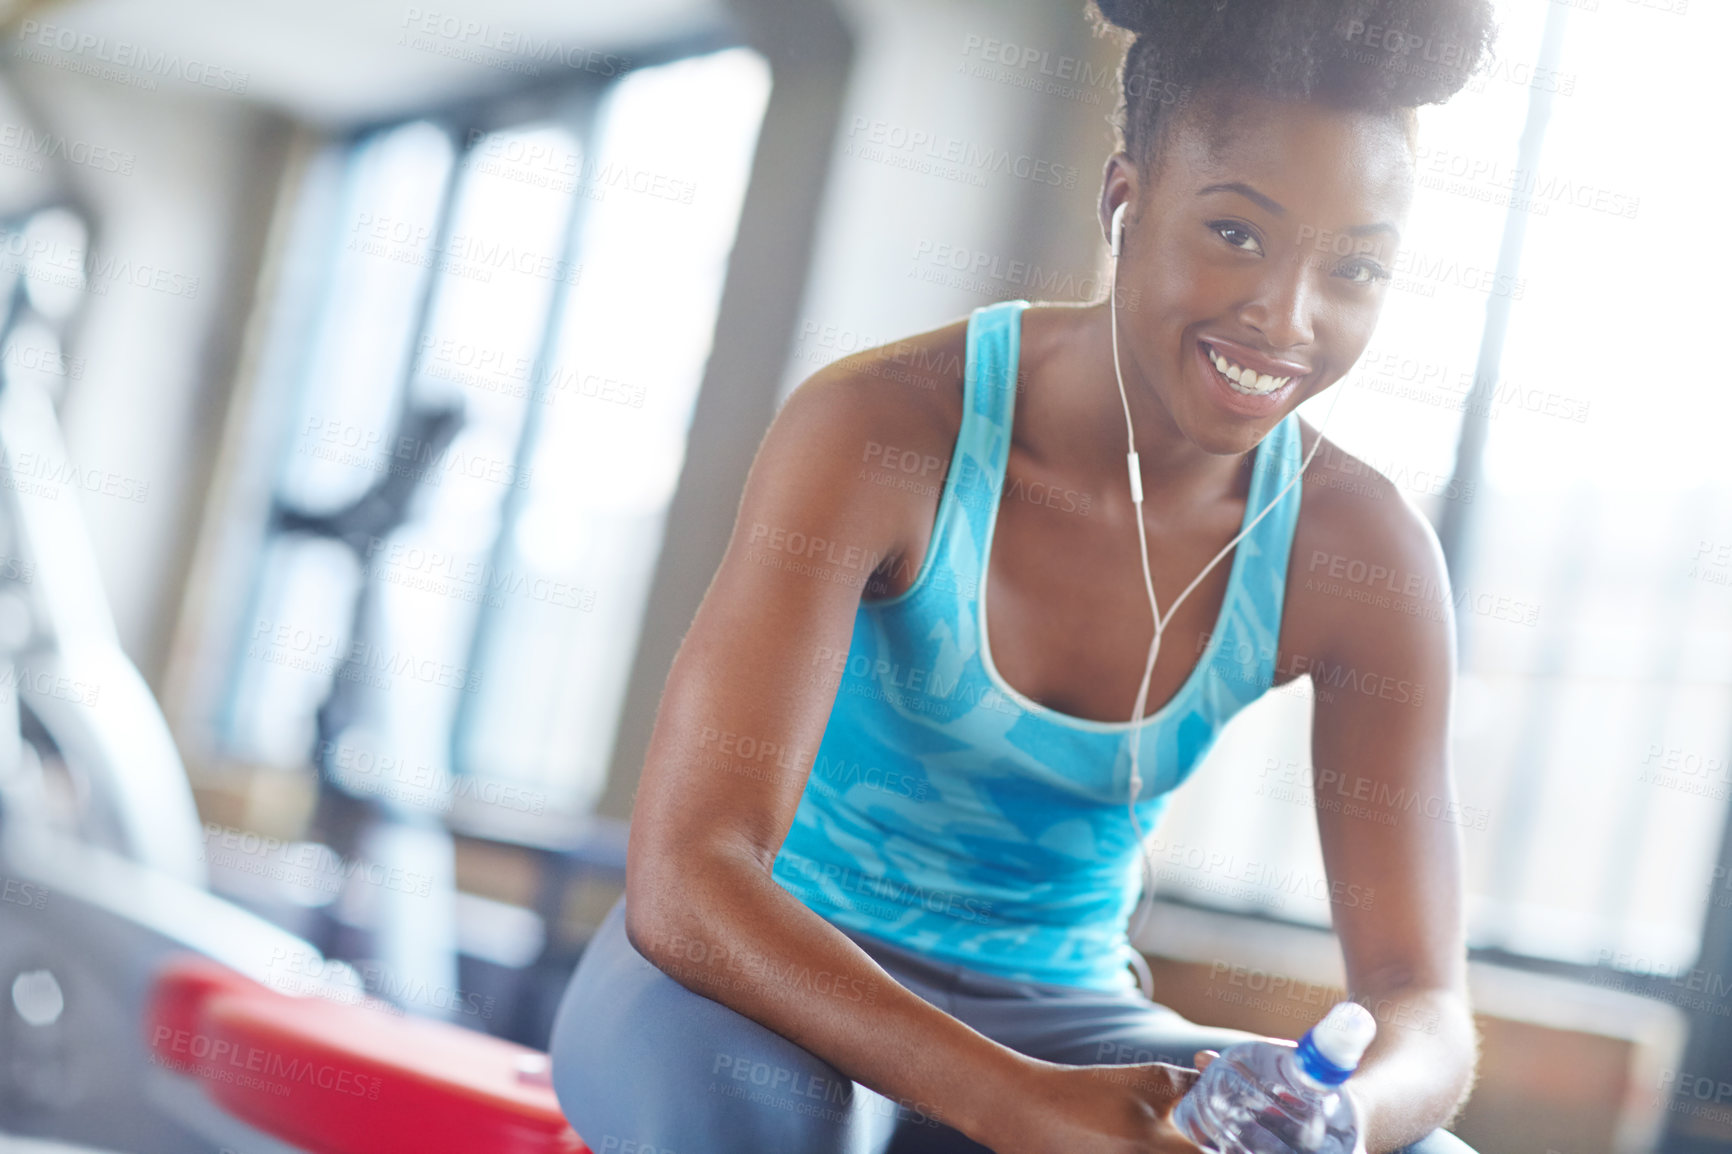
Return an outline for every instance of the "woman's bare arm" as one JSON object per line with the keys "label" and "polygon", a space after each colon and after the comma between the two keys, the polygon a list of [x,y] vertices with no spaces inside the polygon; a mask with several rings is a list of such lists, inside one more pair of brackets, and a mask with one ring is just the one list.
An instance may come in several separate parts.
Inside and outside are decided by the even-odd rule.
{"label": "woman's bare arm", "polygon": [[859,479],[866,454],[890,437],[864,383],[835,376],[814,378],[791,396],[766,436],[751,470],[730,545],[670,670],[636,800],[628,853],[627,932],[636,949],[679,982],[768,1026],[867,1085],[964,1130],[978,1129],[999,1078],[1008,1078],[1016,1056],[905,990],[845,936],[775,883],[770,868],[794,815],[834,699],[837,677],[825,655],[848,652],[857,603],[875,567],[899,548],[908,498]]}
{"label": "woman's bare arm", "polygon": [[1449,718],[1454,676],[1454,621],[1442,553],[1428,524],[1380,477],[1381,499],[1326,498],[1337,514],[1295,542],[1293,586],[1307,622],[1303,643],[1287,659],[1312,674],[1316,691],[1313,734],[1313,790],[1335,926],[1342,945],[1350,995],[1368,1006],[1378,1019],[1379,1034],[1359,1073],[1348,1085],[1365,1114],[1364,1133],[1369,1151],[1395,1150],[1447,1122],[1466,1095],[1474,1072],[1476,1043],[1466,987],[1461,870],[1461,832],[1470,815],[1456,802],[1449,762]]}

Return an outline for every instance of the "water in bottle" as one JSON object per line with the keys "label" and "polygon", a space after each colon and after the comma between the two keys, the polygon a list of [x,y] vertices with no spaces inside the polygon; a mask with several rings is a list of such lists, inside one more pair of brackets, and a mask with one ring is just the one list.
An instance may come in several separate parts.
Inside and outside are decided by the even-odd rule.
{"label": "water in bottle", "polygon": [[1375,1034],[1376,1024],[1370,1012],[1356,1003],[1338,1004],[1294,1046],[1260,1041],[1242,1043],[1228,1048],[1215,1059],[1172,1112],[1172,1122],[1197,1145],[1226,1154],[1352,1154],[1357,1145],[1358,1122],[1351,1099],[1339,1088],[1354,1071]]}

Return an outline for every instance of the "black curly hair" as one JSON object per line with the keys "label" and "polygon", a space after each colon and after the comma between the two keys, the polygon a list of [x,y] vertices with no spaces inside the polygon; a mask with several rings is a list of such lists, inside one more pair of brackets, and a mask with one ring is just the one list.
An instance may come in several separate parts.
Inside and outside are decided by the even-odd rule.
{"label": "black curly hair", "polygon": [[1394,113],[1447,100],[1462,88],[1490,55],[1495,33],[1491,0],[1092,0],[1098,22],[1131,34],[1120,74],[1121,100],[1114,118],[1122,149],[1140,165],[1159,157],[1175,107],[1185,103],[1216,126],[1231,116],[1235,94],[1256,94],[1277,99],[1313,101],[1344,109]]}

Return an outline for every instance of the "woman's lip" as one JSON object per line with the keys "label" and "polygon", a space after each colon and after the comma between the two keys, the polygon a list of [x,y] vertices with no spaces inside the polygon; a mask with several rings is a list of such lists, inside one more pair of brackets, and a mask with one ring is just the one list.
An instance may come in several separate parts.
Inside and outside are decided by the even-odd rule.
{"label": "woman's lip", "polygon": [[1309,367],[1297,362],[1272,358],[1242,344],[1223,338],[1209,336],[1197,338],[1203,343],[1213,347],[1227,359],[1242,367],[1254,370],[1261,376],[1282,377],[1299,377],[1307,375],[1310,371]]}
{"label": "woman's lip", "polygon": [[1201,371],[1208,380],[1221,406],[1242,417],[1264,417],[1279,410],[1303,378],[1295,374],[1285,385],[1268,393],[1250,394],[1239,392],[1215,369],[1209,358],[1207,345],[1203,340],[1197,340],[1195,357]]}

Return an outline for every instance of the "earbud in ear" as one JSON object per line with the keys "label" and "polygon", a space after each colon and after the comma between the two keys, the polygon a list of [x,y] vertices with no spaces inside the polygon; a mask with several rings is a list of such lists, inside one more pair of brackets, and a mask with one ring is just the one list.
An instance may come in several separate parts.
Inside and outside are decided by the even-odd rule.
{"label": "earbud in ear", "polygon": [[1129,202],[1123,202],[1115,209],[1111,221],[1110,248],[1112,256],[1116,258],[1120,255],[1126,210]]}

